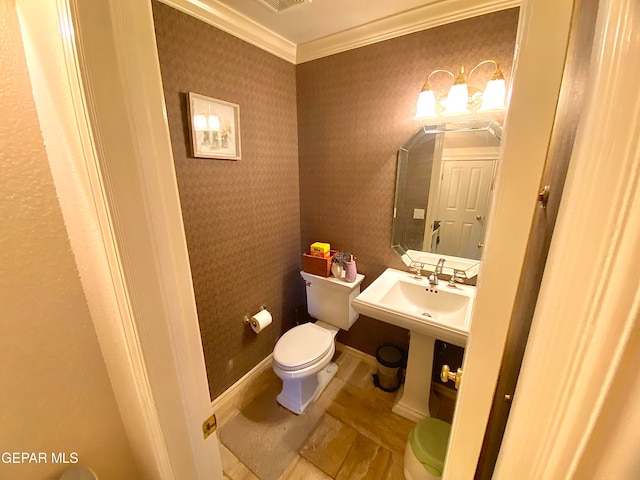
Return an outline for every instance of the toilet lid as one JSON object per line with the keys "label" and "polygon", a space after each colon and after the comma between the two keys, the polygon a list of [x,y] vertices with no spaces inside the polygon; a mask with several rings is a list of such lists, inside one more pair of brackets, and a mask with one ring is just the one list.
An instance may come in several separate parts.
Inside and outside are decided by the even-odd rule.
{"label": "toilet lid", "polygon": [[314,363],[316,360],[326,354],[331,348],[333,341],[333,337],[332,333],[312,323],[306,323],[295,327],[285,333],[277,342],[275,346],[273,356],[274,360],[279,366],[285,370],[292,370],[302,368]]}

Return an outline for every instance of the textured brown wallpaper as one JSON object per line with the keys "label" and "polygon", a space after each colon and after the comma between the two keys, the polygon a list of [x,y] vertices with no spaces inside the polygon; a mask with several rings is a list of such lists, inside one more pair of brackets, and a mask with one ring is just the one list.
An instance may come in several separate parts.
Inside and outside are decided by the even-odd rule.
{"label": "textured brown wallpaper", "polygon": [[[298,272],[300,268],[300,218],[295,66],[245,42],[163,4],[153,1],[154,20],[172,144],[211,395],[215,398],[271,352],[277,338],[295,323],[294,308],[300,306],[304,310],[304,290]],[[190,158],[185,94],[189,91],[239,104],[242,142],[242,159],[237,161]],[[242,323],[244,315],[257,312],[264,303],[274,316],[273,324],[258,336]]]}
{"label": "textured brown wallpaper", "polygon": [[[413,120],[415,101],[427,74],[435,68],[457,69],[462,64],[469,67],[486,58],[497,58],[506,77],[510,75],[517,22],[517,10],[505,11],[429,30],[294,66],[217,29],[154,0],[153,10],[170,130],[211,394],[213,399],[271,352],[278,336],[295,324],[297,308],[301,317],[306,314],[303,285],[299,278],[300,254],[314,241],[329,241],[333,248],[355,252],[366,286],[387,267],[405,268],[390,247],[397,148],[420,127]],[[190,91],[239,104],[242,139],[242,159],[238,162],[190,158],[185,94]],[[349,332],[341,332],[338,340],[373,355],[377,346],[385,341],[407,346],[407,331],[362,316]],[[243,316],[256,311],[265,303],[274,316],[274,324],[258,336],[242,324]]]}
{"label": "textured brown wallpaper", "polygon": [[[301,210],[301,233],[302,249],[314,241],[329,241],[333,248],[352,251],[357,257],[358,270],[365,275],[364,288],[387,267],[406,268],[390,248],[397,149],[418,129],[419,124],[413,120],[417,96],[429,72],[439,68],[455,71],[462,65],[468,68],[487,58],[497,59],[507,79],[510,75],[516,34],[518,10],[512,9],[435,28],[298,65],[296,71],[297,79]],[[338,340],[372,355],[379,344],[389,341],[406,346],[407,334],[404,330],[362,316],[349,332],[340,332]]]}

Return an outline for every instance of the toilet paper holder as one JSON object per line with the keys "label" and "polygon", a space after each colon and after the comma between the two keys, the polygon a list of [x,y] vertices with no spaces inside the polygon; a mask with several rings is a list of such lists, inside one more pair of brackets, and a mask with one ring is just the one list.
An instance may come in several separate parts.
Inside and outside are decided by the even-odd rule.
{"label": "toilet paper holder", "polygon": [[[251,316],[249,315],[245,315],[243,321],[244,326],[249,325],[250,327],[251,323],[250,320]],[[267,310],[267,306],[265,305],[261,305],[260,307],[260,311]]]}

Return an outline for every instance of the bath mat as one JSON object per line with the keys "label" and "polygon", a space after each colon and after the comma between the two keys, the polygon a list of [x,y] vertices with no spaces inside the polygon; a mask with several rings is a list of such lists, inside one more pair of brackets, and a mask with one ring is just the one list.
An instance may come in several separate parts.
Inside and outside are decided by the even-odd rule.
{"label": "bath mat", "polygon": [[276,403],[276,397],[280,390],[280,384],[269,387],[220,429],[220,441],[261,480],[278,480],[298,454],[319,423],[324,412],[324,408],[315,402],[300,415],[296,415]]}

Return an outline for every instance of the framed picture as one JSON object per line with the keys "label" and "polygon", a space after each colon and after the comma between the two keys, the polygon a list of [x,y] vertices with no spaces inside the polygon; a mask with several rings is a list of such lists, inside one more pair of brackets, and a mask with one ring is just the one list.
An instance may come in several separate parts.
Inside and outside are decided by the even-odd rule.
{"label": "framed picture", "polygon": [[194,157],[234,160],[239,160],[241,156],[239,112],[239,105],[190,92],[188,92],[188,111],[192,144],[192,152]]}

